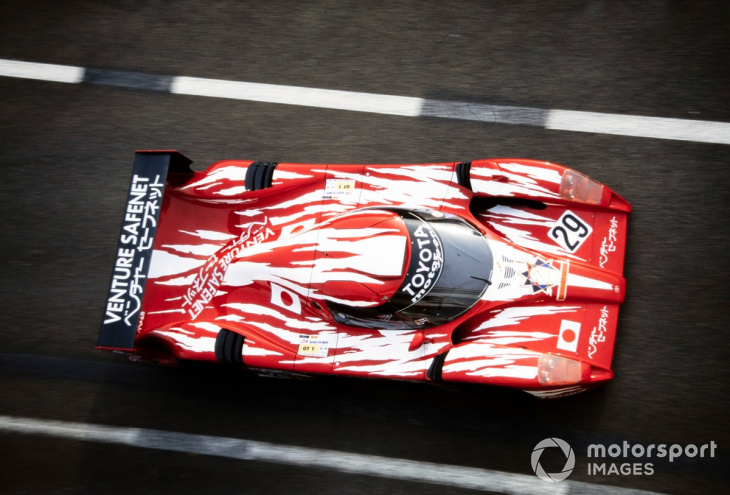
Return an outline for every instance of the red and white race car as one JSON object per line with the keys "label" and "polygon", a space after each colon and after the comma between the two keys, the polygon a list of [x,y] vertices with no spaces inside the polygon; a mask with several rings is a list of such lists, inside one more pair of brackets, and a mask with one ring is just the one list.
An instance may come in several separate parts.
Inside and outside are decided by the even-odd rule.
{"label": "red and white race car", "polygon": [[158,361],[194,360],[221,361],[254,369],[398,379],[493,384],[521,389],[540,397],[557,397],[582,391],[610,379],[619,307],[625,296],[623,268],[629,204],[610,189],[573,170],[552,163],[521,159],[496,159],[412,165],[327,165],[276,163],[232,160],[216,163],[204,172],[192,172],[189,160],[175,151],[142,151],[137,153],[98,348],[127,351]]}

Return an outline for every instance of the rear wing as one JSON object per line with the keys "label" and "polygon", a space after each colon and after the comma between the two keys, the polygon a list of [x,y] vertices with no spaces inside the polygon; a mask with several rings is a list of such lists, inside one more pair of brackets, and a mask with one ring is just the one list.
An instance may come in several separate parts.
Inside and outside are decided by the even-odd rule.
{"label": "rear wing", "polygon": [[165,185],[177,185],[188,179],[193,173],[189,166],[191,161],[176,151],[137,151],[124,213],[109,290],[105,305],[103,321],[101,326],[97,347],[105,349],[133,350],[140,317],[146,282],[153,250],[154,241],[162,207]]}

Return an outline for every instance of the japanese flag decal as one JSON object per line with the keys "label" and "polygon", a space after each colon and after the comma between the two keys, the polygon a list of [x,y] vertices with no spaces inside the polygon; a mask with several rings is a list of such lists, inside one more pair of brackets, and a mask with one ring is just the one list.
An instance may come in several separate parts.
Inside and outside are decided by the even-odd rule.
{"label": "japanese flag decal", "polygon": [[577,352],[577,348],[581,327],[581,323],[567,320],[562,320],[558,339],[557,348],[566,351]]}

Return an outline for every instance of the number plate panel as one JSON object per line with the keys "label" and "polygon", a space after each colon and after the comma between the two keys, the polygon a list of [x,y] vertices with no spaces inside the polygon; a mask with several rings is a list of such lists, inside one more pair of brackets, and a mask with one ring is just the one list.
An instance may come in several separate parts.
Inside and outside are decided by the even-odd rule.
{"label": "number plate panel", "polygon": [[583,220],[575,213],[571,211],[566,211],[549,231],[549,237],[568,252],[575,253],[591,235],[593,230],[589,224]]}

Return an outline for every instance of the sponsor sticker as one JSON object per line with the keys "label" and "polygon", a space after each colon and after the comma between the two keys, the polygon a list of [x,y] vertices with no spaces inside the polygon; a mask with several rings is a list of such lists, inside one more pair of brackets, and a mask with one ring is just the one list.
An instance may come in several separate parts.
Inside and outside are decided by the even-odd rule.
{"label": "sponsor sticker", "polygon": [[334,199],[352,196],[356,189],[356,180],[352,179],[327,179],[325,186],[324,199]]}
{"label": "sponsor sticker", "polygon": [[144,322],[142,306],[147,279],[152,258],[154,241],[162,208],[166,177],[169,171],[185,172],[188,163],[184,157],[165,152],[138,152],[135,156],[135,161],[127,197],[110,286],[105,306],[103,319],[97,345],[104,348],[132,349],[134,341]]}
{"label": "sponsor sticker", "polygon": [[302,356],[319,357],[327,357],[330,346],[329,339],[322,337],[315,337],[300,335],[300,338],[298,350],[298,355]]}
{"label": "sponsor sticker", "polygon": [[548,295],[552,295],[552,289],[558,282],[556,278],[557,271],[551,260],[543,260],[538,258],[532,263],[526,262],[527,270],[521,274],[525,277],[524,285],[530,287],[532,294],[543,293]]}
{"label": "sponsor sticker", "polygon": [[567,278],[569,271],[570,262],[566,260],[566,261],[561,262],[561,275],[560,284],[558,290],[557,301],[564,301],[567,296]]}
{"label": "sponsor sticker", "polygon": [[617,247],[616,247],[618,227],[618,222],[615,216],[610,221],[610,225],[608,233],[603,239],[601,244],[599,260],[599,264],[601,268],[605,268],[606,263],[609,261],[609,254],[615,252]]}
{"label": "sponsor sticker", "polygon": [[265,241],[275,235],[267,217],[262,221],[249,223],[242,231],[239,237],[220,251],[211,256],[200,270],[184,294],[182,307],[193,320],[197,318],[206,306],[216,294],[220,285],[231,262],[239,256],[242,251],[251,246]]}
{"label": "sponsor sticker", "polygon": [[105,325],[121,323],[128,328],[137,323],[137,316],[141,309],[145,281],[149,263],[151,258],[153,241],[155,236],[164,187],[164,179],[160,174],[148,177],[134,173],[132,178],[118,248],[104,320]]}
{"label": "sponsor sticker", "polygon": [[592,360],[598,349],[598,346],[604,342],[606,337],[609,313],[607,306],[604,306],[600,311],[600,316],[597,324],[593,329],[589,341],[588,357]]}
{"label": "sponsor sticker", "polygon": [[438,279],[443,267],[443,248],[436,232],[425,222],[420,222],[419,226],[412,231],[411,260],[407,274],[401,291],[408,295],[412,304],[421,300],[429,291],[433,285]]}
{"label": "sponsor sticker", "polygon": [[[563,302],[567,296],[567,279],[570,263],[567,261],[556,262],[551,260],[543,260],[538,258],[533,262],[526,262],[527,270],[520,273],[525,279],[524,286],[529,287],[530,292],[533,294],[543,293],[549,296],[553,296],[553,288],[557,287],[556,299]],[[559,263],[559,268],[556,264]]]}

